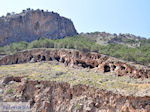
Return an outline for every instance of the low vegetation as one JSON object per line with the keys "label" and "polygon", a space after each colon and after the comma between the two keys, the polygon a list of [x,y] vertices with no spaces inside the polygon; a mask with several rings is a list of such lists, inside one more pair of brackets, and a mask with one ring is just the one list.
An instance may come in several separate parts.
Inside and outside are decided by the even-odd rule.
{"label": "low vegetation", "polygon": [[[62,82],[66,82],[72,85],[76,85],[80,84],[87,85],[91,87],[94,87],[110,91],[114,91],[112,92],[117,93],[128,95],[135,95],[139,96],[150,95],[150,79],[144,79],[146,80],[138,79],[134,79],[127,76],[119,77],[115,75],[113,74],[115,73],[106,73],[96,72],[96,70],[94,69],[88,70],[90,69],[82,68],[74,68],[67,66],[67,68],[64,64],[52,61],[48,62],[44,62],[30,63],[21,64],[7,65],[0,66],[0,76],[1,78],[5,76],[17,76],[22,77],[33,80],[42,80]],[[10,88],[7,90],[7,94],[10,94],[14,92],[15,91],[11,89],[13,88]],[[13,87],[13,84],[8,84],[10,85]]]}
{"label": "low vegetation", "polygon": [[79,36],[74,36],[76,37],[67,37],[63,39],[55,40],[48,39],[46,38],[42,38],[38,40],[36,40],[30,43],[24,42],[15,43],[2,47],[0,47],[0,54],[8,54],[15,53],[15,52],[27,49],[36,48],[62,48],[73,49],[77,49],[83,51],[90,51],[102,53],[107,55],[122,59],[128,61],[132,61],[141,64],[146,65],[150,65],[150,40],[144,41],[142,43],[140,47],[133,48],[123,45],[116,44],[100,45],[95,42],[83,37]]}
{"label": "low vegetation", "polygon": [[9,89],[5,92],[8,94],[11,94],[15,91],[12,89],[13,88]]}

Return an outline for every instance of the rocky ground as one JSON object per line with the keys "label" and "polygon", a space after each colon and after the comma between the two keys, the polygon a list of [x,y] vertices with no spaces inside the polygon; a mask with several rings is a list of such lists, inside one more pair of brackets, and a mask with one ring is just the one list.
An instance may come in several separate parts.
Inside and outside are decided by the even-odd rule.
{"label": "rocky ground", "polygon": [[0,102],[29,102],[31,107],[32,112],[149,112],[150,108],[150,71],[149,67],[144,66],[136,64],[125,62],[121,60],[101,54],[89,52],[82,52],[77,50],[57,49],[34,49],[19,52],[18,53],[6,56],[0,59]]}
{"label": "rocky ground", "polygon": [[136,47],[139,47],[144,39],[145,40],[147,39],[139,36],[137,36],[130,34],[112,34],[104,32],[94,32],[92,33],[81,33],[80,35],[89,39],[90,40],[94,41],[101,45],[114,44],[120,44],[125,45],[129,47],[134,47],[132,48]]}
{"label": "rocky ground", "polygon": [[0,66],[0,94],[1,92],[0,99],[2,101],[7,101],[11,102],[16,101],[21,101],[30,102],[31,106],[33,112],[37,111],[44,112],[148,112],[150,109],[150,79],[141,80],[143,79],[137,79],[131,78],[127,76],[119,77],[111,73],[100,73],[95,69],[83,68],[78,66],[70,67],[56,61],[50,61],[48,62],[26,63],[22,64],[6,65]]}
{"label": "rocky ground", "polygon": [[56,60],[61,63],[63,63],[67,66],[80,66],[84,68],[90,68],[90,69],[94,68],[98,70],[99,72],[108,73],[115,73],[115,75],[120,76],[129,76],[135,78],[145,79],[150,77],[150,68],[146,66],[143,66],[138,64],[126,62],[122,60],[117,60],[119,59],[115,58],[101,54],[93,52],[85,52],[77,50],[62,49],[58,49],[40,48],[36,48],[38,49],[23,50],[25,51],[18,52],[14,54],[6,56],[1,59],[0,60],[0,65],[7,65],[24,63],[31,62],[50,61],[54,61]]}

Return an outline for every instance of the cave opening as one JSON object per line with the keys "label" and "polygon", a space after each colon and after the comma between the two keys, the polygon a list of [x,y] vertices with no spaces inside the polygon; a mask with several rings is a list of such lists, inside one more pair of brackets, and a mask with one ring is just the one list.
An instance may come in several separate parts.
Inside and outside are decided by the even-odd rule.
{"label": "cave opening", "polygon": [[125,70],[126,68],[123,66],[121,66],[121,70]]}
{"label": "cave opening", "polygon": [[92,69],[93,68],[95,68],[91,65],[88,65],[88,67]]}
{"label": "cave opening", "polygon": [[34,56],[30,56],[29,60],[31,60],[33,57]]}
{"label": "cave opening", "polygon": [[114,71],[116,69],[116,65],[113,65],[112,68]]}
{"label": "cave opening", "polygon": [[110,71],[110,66],[109,65],[105,65],[104,68],[104,72],[110,72],[111,70]]}
{"label": "cave opening", "polygon": [[60,58],[58,55],[57,57],[54,58],[59,62]]}
{"label": "cave opening", "polygon": [[19,61],[18,59],[18,57],[15,62],[17,65]]}
{"label": "cave opening", "polygon": [[70,94],[70,99],[72,99],[73,98],[73,94]]}
{"label": "cave opening", "polygon": [[44,56],[42,56],[41,61],[46,61],[46,57]]}
{"label": "cave opening", "polygon": [[17,82],[21,82],[21,78],[19,77],[15,77],[14,76],[13,81]]}
{"label": "cave opening", "polygon": [[38,60],[40,60],[41,59],[41,55],[38,55]]}
{"label": "cave opening", "polygon": [[63,57],[61,61],[63,63],[65,63],[65,59]]}
{"label": "cave opening", "polygon": [[95,68],[93,66],[88,64],[84,62],[80,62],[81,66],[84,68]]}
{"label": "cave opening", "polygon": [[95,67],[98,67],[100,65],[98,64],[97,63]]}
{"label": "cave opening", "polygon": [[50,61],[54,60],[50,57],[49,60]]}

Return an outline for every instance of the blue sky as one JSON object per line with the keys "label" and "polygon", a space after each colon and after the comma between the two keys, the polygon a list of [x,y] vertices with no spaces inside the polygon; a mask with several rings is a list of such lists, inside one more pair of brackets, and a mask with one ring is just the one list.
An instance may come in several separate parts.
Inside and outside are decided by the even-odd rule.
{"label": "blue sky", "polygon": [[57,12],[61,15],[69,18],[73,21],[76,28],[78,32],[89,32],[100,31],[104,31],[112,33],[131,33],[137,35],[139,35],[145,37],[150,37],[150,0],[1,0],[0,9],[0,15],[6,15],[7,12],[20,12],[24,9],[29,8],[38,9],[36,8]]}

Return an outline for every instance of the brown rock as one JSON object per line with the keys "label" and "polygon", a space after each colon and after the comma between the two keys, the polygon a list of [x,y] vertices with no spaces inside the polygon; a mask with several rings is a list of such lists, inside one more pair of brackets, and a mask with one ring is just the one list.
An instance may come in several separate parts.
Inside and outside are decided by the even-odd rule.
{"label": "brown rock", "polygon": [[1,83],[3,84],[7,84],[12,81],[19,82],[21,82],[21,77],[17,77],[7,76],[9,77],[5,77],[3,78]]}
{"label": "brown rock", "polygon": [[[103,111],[110,112],[138,112],[143,111],[147,112],[149,108],[150,104],[150,97],[141,97],[127,96],[123,96],[119,94],[116,94],[102,90],[97,89],[83,85],[70,86],[68,83],[61,83],[45,81],[39,81],[41,82],[35,81],[28,81],[30,82],[19,85],[18,91],[23,91],[22,96],[22,97],[26,97],[26,101],[33,99],[33,103],[32,107],[31,107],[33,111],[50,112],[63,112],[61,111],[68,112],[72,111],[75,112],[79,111],[82,112],[99,112]],[[44,85],[40,89],[35,87],[39,84]],[[22,90],[21,86],[25,86],[24,90]]]}
{"label": "brown rock", "polygon": [[16,53],[16,54],[6,56],[0,59],[0,65],[15,64],[29,62],[34,58],[34,60],[35,62],[40,61],[47,61],[56,60],[63,63],[67,66],[80,66],[86,68],[90,68],[90,69],[94,68],[101,72],[106,73],[112,72],[119,76],[128,76],[136,78],[149,78],[150,76],[150,68],[148,67],[136,64],[130,64],[129,62],[125,62],[112,57],[106,56],[105,55],[91,52],[92,53],[87,52],[83,52],[76,50],[58,49],[34,49],[32,50],[28,50]]}

